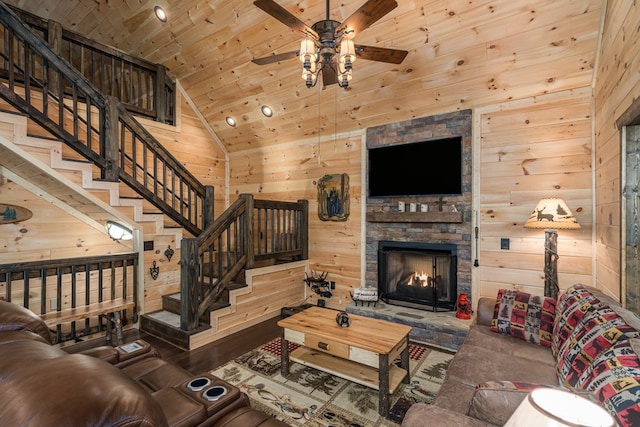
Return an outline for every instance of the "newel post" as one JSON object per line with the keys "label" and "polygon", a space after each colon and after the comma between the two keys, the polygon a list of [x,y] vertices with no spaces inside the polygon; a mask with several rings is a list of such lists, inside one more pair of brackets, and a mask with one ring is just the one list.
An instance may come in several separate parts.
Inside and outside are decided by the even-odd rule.
{"label": "newel post", "polygon": [[183,238],[181,241],[181,258],[180,263],[181,267],[180,280],[181,311],[180,328],[186,331],[192,330],[198,328],[199,322],[197,313],[199,304],[198,297],[199,270],[198,255],[198,242],[196,238]]}
{"label": "newel post", "polygon": [[254,268],[255,264],[254,237],[254,197],[250,194],[244,194],[240,196],[245,199],[245,211],[242,229],[243,231],[244,246],[247,258],[246,265],[246,269],[250,269]]}
{"label": "newel post", "polygon": [[309,204],[308,200],[297,200],[302,206],[302,210],[299,215],[298,226],[299,231],[300,235],[300,246],[302,250],[302,259],[305,260],[309,259],[308,239],[309,231]]}
{"label": "newel post", "polygon": [[214,208],[214,187],[210,185],[205,185],[205,194],[203,210],[203,224],[202,229],[205,230],[213,223],[215,217]]}
{"label": "newel post", "polygon": [[102,172],[102,179],[108,181],[117,182],[119,179],[119,125],[119,102],[116,97],[108,96],[105,99],[104,122],[103,131],[101,136],[102,144],[102,155],[106,161],[106,165]]}
{"label": "newel post", "polygon": [[165,123],[166,116],[167,94],[165,89],[166,81],[166,70],[164,66],[157,64],[156,68],[155,91],[154,98],[155,102],[156,120],[161,123]]}

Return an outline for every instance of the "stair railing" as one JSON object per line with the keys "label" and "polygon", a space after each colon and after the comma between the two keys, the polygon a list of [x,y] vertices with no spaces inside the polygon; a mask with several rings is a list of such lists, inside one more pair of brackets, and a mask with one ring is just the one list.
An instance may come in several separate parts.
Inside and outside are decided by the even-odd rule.
{"label": "stair railing", "polygon": [[0,284],[4,291],[0,299],[20,304],[41,316],[45,316],[72,310],[87,314],[76,321],[66,322],[55,326],[56,343],[75,340],[104,330],[103,320],[97,315],[91,315],[83,311],[88,307],[100,303],[106,303],[117,300],[127,300],[133,302],[133,309],[127,310],[123,318],[126,322],[136,322],[138,315],[138,253],[124,253],[120,254],[77,258],[12,263],[0,265]]}
{"label": "stair railing", "polygon": [[0,95],[16,108],[28,114],[37,123],[100,168],[102,179],[113,181],[121,180],[135,190],[169,217],[192,234],[197,235],[213,221],[213,188],[204,186],[147,131],[135,119],[114,97],[105,97],[81,74],[22,23],[12,10],[0,1],[0,35],[2,42],[0,49],[0,78],[6,82],[0,86]]}
{"label": "stair railing", "polygon": [[284,202],[256,200],[249,194],[242,194],[228,209],[215,220],[211,226],[196,238],[184,238],[181,243],[181,330],[195,330],[199,325],[199,320],[221,296],[223,291],[245,269],[254,268],[256,261],[275,260],[284,260],[288,261],[308,259],[308,201]]}
{"label": "stair railing", "polygon": [[130,55],[120,50],[88,38],[62,27],[60,23],[42,18],[15,7],[9,6],[23,22],[29,25],[33,32],[37,35],[91,82],[103,95],[116,97],[128,111],[163,123],[176,124],[176,85],[167,75],[165,67]]}

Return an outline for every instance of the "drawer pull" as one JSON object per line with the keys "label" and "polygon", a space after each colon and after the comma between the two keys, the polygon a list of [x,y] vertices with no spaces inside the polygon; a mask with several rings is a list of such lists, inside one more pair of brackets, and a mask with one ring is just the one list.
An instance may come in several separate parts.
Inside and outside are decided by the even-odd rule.
{"label": "drawer pull", "polygon": [[318,342],[318,348],[319,348],[326,351],[330,351],[330,347],[328,343],[320,342]]}

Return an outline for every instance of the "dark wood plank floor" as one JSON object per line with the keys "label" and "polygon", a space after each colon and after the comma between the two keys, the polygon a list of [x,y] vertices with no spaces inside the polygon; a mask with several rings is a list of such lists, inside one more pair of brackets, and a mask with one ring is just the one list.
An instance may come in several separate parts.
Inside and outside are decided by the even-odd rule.
{"label": "dark wood plank floor", "polygon": [[[163,359],[182,367],[195,375],[210,371],[243,354],[250,350],[275,338],[281,336],[281,328],[276,325],[280,317],[275,317],[229,336],[191,351],[186,351],[176,347],[162,340],[136,329],[129,329],[124,332],[124,343],[138,339],[142,339],[146,341],[159,351]],[[67,352],[74,353],[106,344],[104,338],[96,338],[64,347]]]}

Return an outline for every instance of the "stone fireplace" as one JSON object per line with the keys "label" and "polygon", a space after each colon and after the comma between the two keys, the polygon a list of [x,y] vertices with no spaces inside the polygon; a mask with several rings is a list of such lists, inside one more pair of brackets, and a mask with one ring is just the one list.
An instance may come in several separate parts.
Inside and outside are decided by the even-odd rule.
{"label": "stone fireplace", "polygon": [[379,241],[378,262],[379,267],[378,280],[378,295],[386,303],[400,306],[438,311],[449,311],[454,309],[457,296],[457,250],[456,245],[448,244],[434,244],[414,242]]}
{"label": "stone fireplace", "polygon": [[[472,114],[470,109],[421,118],[371,128],[367,130],[366,143],[367,149],[414,142],[458,137],[462,138],[462,194],[447,196],[416,196],[366,197],[366,265],[365,278],[367,287],[379,287],[381,280],[388,280],[381,276],[389,274],[389,269],[398,269],[400,264],[416,262],[414,249],[427,251],[430,262],[436,264],[436,272],[427,267],[435,291],[428,304],[419,303],[416,307],[429,311],[436,307],[453,309],[459,293],[466,292],[471,299],[471,286],[472,194],[471,190],[472,180]],[[380,264],[379,251],[381,242],[394,242],[396,249],[391,251],[405,254],[391,254],[403,259],[386,261],[386,266]],[[399,212],[399,202],[404,202],[405,206],[427,204],[427,212]],[[442,260],[436,252],[438,247],[444,248],[450,258],[451,268],[440,266]],[[452,275],[447,284],[439,283],[434,274],[441,276]],[[445,167],[435,159],[426,159],[425,168],[430,164]],[[379,288],[379,292],[390,292]],[[414,247],[407,253],[408,246]],[[422,296],[428,296],[429,289]],[[414,272],[406,272],[407,277]]]}

